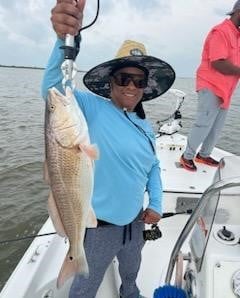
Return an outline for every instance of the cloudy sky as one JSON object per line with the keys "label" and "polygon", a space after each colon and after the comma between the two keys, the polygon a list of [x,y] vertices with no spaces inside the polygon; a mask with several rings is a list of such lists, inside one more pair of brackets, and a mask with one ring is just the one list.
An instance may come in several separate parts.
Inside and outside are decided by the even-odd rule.
{"label": "cloudy sky", "polygon": [[[178,77],[193,77],[200,58],[203,41],[209,29],[214,25],[226,18],[225,13],[232,8],[234,1],[230,0],[101,0],[100,16],[94,26],[83,32],[83,40],[80,53],[77,59],[78,69],[86,70],[102,62],[112,59],[124,39],[133,39],[144,43],[149,54],[160,58],[170,63],[174,68]],[[0,0],[0,64],[7,65],[16,65],[45,67],[45,66],[55,40],[55,34],[52,29],[50,21],[50,12],[56,0]],[[97,0],[87,0],[84,23],[87,24],[94,17]]]}

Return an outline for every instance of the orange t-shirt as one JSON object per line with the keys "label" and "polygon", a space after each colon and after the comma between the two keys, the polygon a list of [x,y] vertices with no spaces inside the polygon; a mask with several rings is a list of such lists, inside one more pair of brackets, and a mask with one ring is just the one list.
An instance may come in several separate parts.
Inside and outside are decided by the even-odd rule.
{"label": "orange t-shirt", "polygon": [[235,89],[239,79],[239,76],[233,75],[225,75],[216,70],[211,66],[211,62],[221,59],[227,59],[235,65],[240,66],[240,32],[234,25],[231,20],[227,19],[218,25],[212,28],[207,37],[204,44],[202,55],[202,60],[197,70],[196,87],[197,92],[202,89],[207,88],[214,92],[216,95],[222,99],[221,107],[225,109],[229,108],[232,94]]}

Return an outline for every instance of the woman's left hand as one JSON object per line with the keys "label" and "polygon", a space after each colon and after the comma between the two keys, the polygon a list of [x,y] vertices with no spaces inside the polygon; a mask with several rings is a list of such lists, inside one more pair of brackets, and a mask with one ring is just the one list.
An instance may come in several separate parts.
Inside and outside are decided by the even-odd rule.
{"label": "woman's left hand", "polygon": [[142,217],[142,221],[143,219],[144,223],[149,224],[155,224],[159,222],[161,218],[161,215],[153,210],[148,208],[147,209],[143,211]]}

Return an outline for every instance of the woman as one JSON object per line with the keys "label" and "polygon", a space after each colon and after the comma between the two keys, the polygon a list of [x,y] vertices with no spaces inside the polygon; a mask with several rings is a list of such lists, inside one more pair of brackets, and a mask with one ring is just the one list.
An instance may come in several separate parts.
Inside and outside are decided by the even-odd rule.
{"label": "woman", "polygon": [[[92,93],[74,90],[74,94],[85,117],[88,125],[91,142],[97,144],[100,152],[100,159],[95,162],[94,190],[92,200],[92,204],[98,220],[98,227],[93,229],[87,229],[84,245],[89,267],[89,279],[76,274],[68,297],[73,298],[79,297],[88,298],[95,297],[107,267],[116,255],[119,262],[119,271],[122,282],[120,289],[120,298],[137,298],[142,297],[136,284],[136,280],[141,261],[141,251],[144,245],[143,232],[145,223],[150,224],[157,223],[161,218],[162,189],[159,164],[155,151],[155,137],[151,126],[145,118],[142,102],[157,97],[168,90],[174,82],[175,74],[170,65],[159,59],[147,55],[143,44],[131,41],[126,41],[117,53],[117,58],[98,65],[84,75],[84,84]],[[62,78],[61,65],[64,59],[63,51],[59,48],[64,44],[63,39],[66,34],[76,35],[81,26],[85,1],[60,0],[53,9],[51,20],[58,38],[47,66],[43,81],[42,89],[43,97],[47,98],[48,89],[54,86],[62,91]],[[147,208],[143,210],[144,191],[148,191],[149,199]]]}

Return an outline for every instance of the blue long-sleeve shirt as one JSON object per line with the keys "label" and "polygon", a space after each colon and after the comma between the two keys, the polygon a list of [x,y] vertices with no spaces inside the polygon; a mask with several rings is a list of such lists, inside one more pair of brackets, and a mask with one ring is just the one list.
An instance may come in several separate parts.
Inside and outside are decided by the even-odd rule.
{"label": "blue long-sleeve shirt", "polygon": [[[148,139],[134,125],[126,116],[122,109],[118,108],[113,102],[89,92],[74,90],[75,96],[88,124],[91,143],[97,144],[100,154],[100,158],[95,163],[94,187],[92,201],[93,208],[98,219],[103,220],[118,225],[124,225],[130,223],[138,214],[143,206],[144,193],[147,189],[149,196],[149,202],[148,207],[161,214],[162,210],[161,206],[162,200],[162,187],[160,173],[159,161],[153,151]],[[42,84],[42,96],[47,99],[48,89],[54,86],[62,91],[61,83],[63,76],[60,68],[64,59],[63,52],[59,47],[64,43],[60,40],[57,40],[46,69]],[[134,111],[127,114],[132,121],[141,127],[155,146],[155,138],[153,130],[149,122],[138,117]]]}

